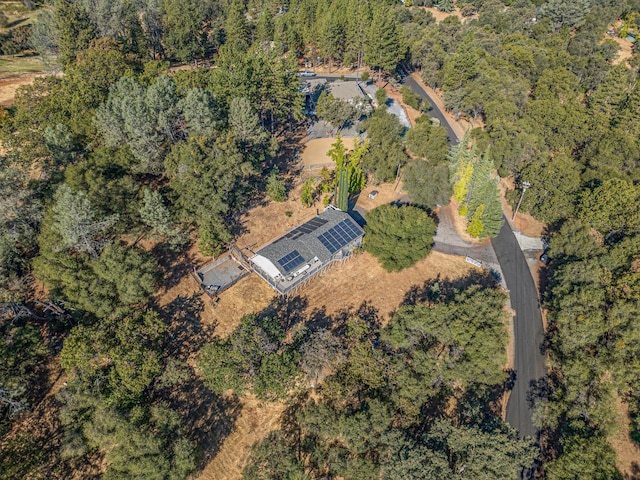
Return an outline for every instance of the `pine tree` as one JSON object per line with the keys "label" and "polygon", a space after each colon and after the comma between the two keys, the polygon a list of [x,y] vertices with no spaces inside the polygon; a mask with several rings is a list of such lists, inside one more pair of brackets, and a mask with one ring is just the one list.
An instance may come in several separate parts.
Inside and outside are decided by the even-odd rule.
{"label": "pine tree", "polygon": [[249,37],[249,28],[246,21],[244,3],[240,0],[233,0],[229,6],[227,19],[225,25],[225,33],[226,39],[225,43],[231,48],[237,51],[244,51],[248,49],[249,45],[248,39]]}
{"label": "pine tree", "polygon": [[140,216],[142,221],[160,235],[173,236],[177,234],[179,230],[173,223],[171,219],[171,213],[165,204],[162,196],[159,192],[149,189],[145,189],[143,196],[143,203],[139,211]]}
{"label": "pine tree", "polygon": [[369,2],[362,2],[358,0],[349,0],[347,8],[346,45],[344,60],[346,64],[355,64],[357,69],[363,67],[365,45],[367,40],[367,30],[371,20],[371,8]]}
{"label": "pine tree", "polygon": [[473,159],[475,155],[475,148],[473,144],[469,150],[469,134],[467,130],[461,142],[452,147],[449,155],[451,183],[453,187],[453,194],[456,201],[462,204],[466,201],[473,173]]}
{"label": "pine tree", "polygon": [[437,4],[438,11],[439,10],[445,12],[451,12],[453,11],[455,7],[454,2],[453,0],[439,0]]}
{"label": "pine tree", "polygon": [[451,181],[455,200],[460,203],[459,213],[463,216],[469,216],[471,220],[467,231],[473,236],[493,236],[497,235],[503,223],[502,205],[500,200],[498,186],[498,179],[493,177],[495,167],[488,151],[477,158],[475,144],[468,148],[468,133],[458,145],[452,148],[449,156],[450,162]]}
{"label": "pine tree", "polygon": [[286,188],[284,183],[280,177],[279,179],[279,171],[277,167],[274,167],[268,178],[267,182],[266,191],[267,195],[275,202],[284,202],[287,198]]}
{"label": "pine tree", "polygon": [[303,184],[301,192],[301,197],[300,197],[302,204],[306,207],[311,207],[315,200],[315,190],[316,188],[314,180],[310,178]]}
{"label": "pine tree", "polygon": [[260,16],[256,28],[256,40],[259,42],[269,42],[273,40],[275,31],[273,23],[273,14],[269,8],[265,8],[260,12]]}
{"label": "pine tree", "polygon": [[54,4],[55,26],[57,33],[57,40],[61,64],[66,68],[75,61],[77,52],[88,48],[91,41],[96,36],[96,27],[90,20],[81,3],[71,0],[56,0]]}
{"label": "pine tree", "polygon": [[336,141],[332,144],[331,148],[327,153],[330,158],[335,162],[336,166],[336,170],[341,170],[346,164],[346,156],[347,158],[346,149],[344,143],[341,138],[341,134],[339,132],[336,137]]}
{"label": "pine tree", "polygon": [[487,191],[484,196],[485,202],[482,216],[482,220],[484,228],[483,232],[483,236],[489,237],[493,237],[497,236],[504,222],[504,216],[498,188],[498,179],[492,179],[494,180],[487,185]]}
{"label": "pine tree", "polygon": [[379,69],[379,81],[381,78],[382,70],[389,71],[394,71],[397,65],[404,57],[405,51],[393,13],[389,7],[381,3],[373,10],[373,17],[369,28],[368,37],[368,41],[365,47],[365,54],[364,61],[368,66]]}
{"label": "pine tree", "polygon": [[488,184],[492,183],[492,175],[494,168],[492,160],[489,157],[487,151],[478,158],[472,159],[472,174],[468,186],[468,190],[464,202],[468,205],[469,213],[471,216],[481,203],[486,205],[485,197],[491,194],[491,188]]}
{"label": "pine tree", "polygon": [[480,204],[473,214],[471,219],[467,228],[467,233],[473,237],[477,238],[481,236],[484,231],[484,226],[482,220],[482,216],[486,205]]}

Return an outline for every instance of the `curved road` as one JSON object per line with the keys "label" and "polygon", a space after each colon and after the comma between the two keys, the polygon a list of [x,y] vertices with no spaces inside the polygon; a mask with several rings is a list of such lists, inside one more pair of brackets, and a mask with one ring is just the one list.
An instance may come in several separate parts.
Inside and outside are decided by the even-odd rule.
{"label": "curved road", "polygon": [[[515,382],[508,402],[506,419],[509,424],[518,430],[521,437],[530,436],[536,439],[538,432],[532,421],[531,395],[534,387],[546,375],[545,358],[541,350],[544,337],[541,314],[538,301],[538,293],[526,260],[506,218],[504,224],[497,237],[491,241],[510,294],[511,305],[516,313],[514,320],[515,352]],[[428,114],[439,120],[449,133],[449,138],[452,145],[457,144],[459,140],[447,120],[433,100],[415,79],[408,75],[402,82],[423,99],[428,99],[434,108]],[[522,478],[531,478],[532,472],[523,472]]]}
{"label": "curved road", "polygon": [[521,437],[528,436],[537,437],[537,431],[532,422],[533,411],[529,399],[539,381],[546,376],[545,358],[541,351],[544,335],[536,287],[526,260],[506,219],[498,236],[491,240],[509,291],[511,304],[516,313],[514,320],[515,352],[515,382],[507,406],[506,421],[519,431]]}

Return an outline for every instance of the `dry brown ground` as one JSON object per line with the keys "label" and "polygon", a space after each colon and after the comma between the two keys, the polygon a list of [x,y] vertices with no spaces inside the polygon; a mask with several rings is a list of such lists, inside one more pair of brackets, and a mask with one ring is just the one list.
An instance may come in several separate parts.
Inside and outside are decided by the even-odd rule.
{"label": "dry brown ground", "polygon": [[640,479],[640,447],[630,438],[628,426],[630,421],[629,416],[628,404],[624,402],[618,397],[616,400],[616,415],[617,431],[609,436],[608,440],[616,453],[616,463],[625,480],[636,480]]}
{"label": "dry brown ground", "polygon": [[[393,311],[401,304],[411,287],[423,285],[426,280],[433,279],[440,275],[442,279],[457,279],[476,269],[461,258],[433,252],[428,257],[402,272],[390,273],[383,270],[376,259],[365,252],[342,264],[338,264],[316,279],[299,294],[307,301],[306,314],[320,311],[328,316],[349,307],[357,307],[366,302],[377,309],[384,323],[388,322]],[[233,431],[224,441],[218,453],[206,467],[199,478],[203,480],[230,480],[239,479],[253,444],[262,439],[271,431],[277,428],[284,405],[280,403],[262,403],[250,396],[243,399],[241,412]],[[219,315],[215,329],[216,335],[227,335],[237,326],[240,313],[233,307],[229,309],[228,304],[234,305],[241,299],[249,300],[252,295],[260,296],[260,301],[253,300],[253,307],[240,304],[240,309],[258,311],[267,306],[273,295],[268,287],[253,273],[241,282],[222,294],[219,302],[214,309],[202,313],[202,323],[213,321],[207,317],[213,313]]]}
{"label": "dry brown ground", "polygon": [[[514,319],[516,313],[512,308],[507,310],[508,315],[505,319],[505,328],[508,333],[508,342],[506,348],[506,354],[507,360],[505,366],[505,370],[513,370],[515,365],[515,335],[513,317]],[[500,403],[502,420],[506,420],[507,407],[511,391],[510,389],[505,389]]]}
{"label": "dry brown ground", "polygon": [[439,23],[446,18],[451,17],[458,17],[462,23],[471,19],[478,18],[478,14],[473,15],[469,17],[464,17],[460,11],[461,10],[457,7],[451,12],[444,12],[434,7],[410,7],[413,8],[419,8],[426,11],[431,12],[431,14],[437,23]]}
{"label": "dry brown ground", "polygon": [[280,417],[285,408],[284,404],[278,403],[262,402],[252,396],[248,396],[242,399],[242,409],[239,417],[236,422],[234,430],[224,441],[219,452],[199,476],[199,480],[232,480],[241,478],[243,469],[250,453],[252,445],[266,437],[269,432],[279,427]]}
{"label": "dry brown ground", "polygon": [[16,92],[19,87],[24,85],[28,85],[32,83],[36,77],[44,76],[44,74],[42,73],[27,72],[29,73],[4,73],[0,74],[0,106],[9,106],[13,104]]}
{"label": "dry brown ground", "polygon": [[239,325],[240,319],[245,315],[262,311],[268,306],[275,296],[275,292],[261,279],[256,274],[250,274],[220,296],[217,303],[209,302],[203,313],[202,320],[204,324],[210,324],[215,326],[215,335],[223,337],[229,336]]}
{"label": "dry brown ground", "polygon": [[613,66],[627,61],[631,58],[633,54],[632,49],[632,44],[628,40],[617,37],[611,38],[610,39],[614,40],[620,47],[616,57],[612,62]]}
{"label": "dry brown ground", "polygon": [[433,16],[436,22],[439,23],[446,18],[451,16],[455,16],[459,18],[463,23],[469,19],[477,19],[478,15],[477,14],[470,17],[464,17],[461,13],[460,9],[456,7],[452,12],[445,12],[441,11],[434,7],[411,7],[414,8],[418,8],[429,11]]}
{"label": "dry brown ground", "polygon": [[318,74],[346,75],[350,75],[358,73],[362,73],[366,71],[370,71],[368,67],[363,67],[359,69],[345,68],[337,68],[334,66],[330,68],[328,65],[320,65],[313,67],[306,68],[300,63],[300,69],[314,72]]}
{"label": "dry brown ground", "polygon": [[353,257],[345,263],[336,265],[310,284],[306,289],[301,292],[301,296],[306,297],[309,310],[324,309],[328,316],[349,307],[359,307],[363,302],[367,302],[378,310],[381,318],[385,322],[389,320],[392,312],[399,307],[408,291],[414,286],[422,286],[428,279],[434,279],[440,275],[443,280],[448,279],[452,280],[463,277],[476,269],[462,258],[433,252],[425,259],[413,266],[399,272],[390,273],[383,270],[376,258],[364,252]]}
{"label": "dry brown ground", "polygon": [[323,209],[320,196],[312,207],[304,207],[300,201],[300,184],[290,192],[286,201],[281,203],[273,202],[267,202],[250,210],[242,217],[242,225],[244,232],[235,242],[239,248],[248,247],[251,251],[255,251],[273,239],[285,233],[292,228],[314,217],[318,211]]}
{"label": "dry brown ground", "polygon": [[[403,186],[401,181],[396,188],[395,183],[384,183],[377,185],[368,185],[359,195],[356,205],[364,210],[369,211],[378,206],[391,203],[398,200],[400,196],[404,193],[402,189]],[[369,194],[374,190],[378,192],[374,199],[369,198]]]}
{"label": "dry brown ground", "polygon": [[505,215],[517,230],[528,236],[535,237],[541,237],[546,229],[546,224],[542,223],[527,213],[518,212],[515,221],[511,221],[513,214],[513,210],[510,204],[506,200],[506,190],[514,190],[514,181],[513,177],[509,177],[500,179],[499,188],[501,194],[501,198]]}
{"label": "dry brown ground", "polygon": [[[301,154],[304,167],[308,169],[316,169],[325,166],[331,168],[336,165],[334,163],[327,153],[336,141],[336,137],[330,138],[312,139],[305,144],[304,149]],[[341,137],[344,144],[348,151],[353,150],[354,137]]]}

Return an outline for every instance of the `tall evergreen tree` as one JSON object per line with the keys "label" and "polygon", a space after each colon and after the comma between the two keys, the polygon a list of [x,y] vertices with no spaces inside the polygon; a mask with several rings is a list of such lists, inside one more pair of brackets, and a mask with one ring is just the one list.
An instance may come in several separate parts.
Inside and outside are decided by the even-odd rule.
{"label": "tall evergreen tree", "polygon": [[250,31],[246,19],[246,12],[243,0],[233,0],[228,9],[227,18],[225,24],[225,42],[228,48],[238,51],[246,51],[250,44]]}
{"label": "tall evergreen tree", "polygon": [[393,13],[388,6],[381,2],[374,7],[372,19],[367,36],[367,42],[365,49],[364,61],[368,65],[379,70],[379,79],[381,79],[382,71],[386,71],[391,72],[395,70],[397,65],[405,56],[405,49],[396,24]]}

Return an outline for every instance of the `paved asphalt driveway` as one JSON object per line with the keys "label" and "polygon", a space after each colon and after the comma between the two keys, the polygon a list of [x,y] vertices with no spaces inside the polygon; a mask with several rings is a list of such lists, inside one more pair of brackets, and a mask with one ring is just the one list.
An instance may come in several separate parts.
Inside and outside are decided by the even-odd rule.
{"label": "paved asphalt driveway", "polygon": [[505,280],[510,292],[511,305],[516,313],[514,320],[515,348],[515,363],[514,368],[516,373],[515,384],[508,403],[506,421],[517,429],[522,437],[527,436],[537,437],[537,429],[533,426],[532,419],[533,410],[529,401],[531,389],[546,375],[545,358],[541,351],[544,337],[541,314],[537,294],[537,289],[524,256],[514,236],[506,219],[499,234],[492,241]]}
{"label": "paved asphalt driveway", "polygon": [[445,117],[436,104],[426,91],[410,76],[406,76],[401,82],[402,84],[407,86],[416,94],[421,98],[429,101],[432,106],[432,109],[428,111],[428,115],[439,120],[441,125],[447,130],[449,142],[451,145],[455,145],[459,143],[459,140]]}
{"label": "paved asphalt driveway", "polygon": [[[543,326],[538,301],[537,289],[530,272],[529,267],[508,223],[505,218],[505,223],[497,237],[491,241],[499,262],[506,284],[510,292],[511,305],[516,313],[514,320],[515,350],[515,383],[508,402],[506,420],[513,427],[517,429],[521,437],[530,436],[537,440],[537,429],[533,426],[531,406],[529,402],[531,387],[546,375],[545,358],[541,351],[543,339]],[[402,82],[423,99],[428,99],[434,108],[428,114],[439,120],[449,133],[449,138],[452,145],[458,143],[457,137],[435,103],[413,78],[407,75]],[[532,472],[523,472],[521,478],[532,478]]]}

